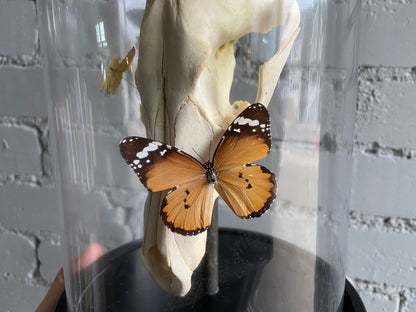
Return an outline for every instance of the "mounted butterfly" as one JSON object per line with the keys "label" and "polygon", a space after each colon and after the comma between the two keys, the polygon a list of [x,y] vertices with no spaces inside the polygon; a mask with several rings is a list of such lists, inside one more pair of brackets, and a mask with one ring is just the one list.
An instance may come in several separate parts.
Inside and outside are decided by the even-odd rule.
{"label": "mounted butterfly", "polygon": [[268,110],[261,104],[257,103],[251,105],[235,118],[223,135],[215,150],[212,160],[203,164],[193,157],[183,151],[164,143],[141,137],[126,137],[120,143],[120,153],[127,163],[135,172],[145,187],[152,192],[156,192],[170,189],[163,200],[160,213],[164,222],[172,231],[185,235],[194,235],[206,230],[210,226],[213,209],[214,188],[235,214],[242,218],[251,218],[260,216],[269,209],[276,195],[277,186],[274,174],[265,167],[249,163],[263,158],[268,155],[271,145],[270,120]]}
{"label": "mounted butterfly", "polygon": [[119,63],[117,54],[114,55],[105,71],[105,76],[101,83],[100,87],[100,91],[105,90],[105,98],[111,94],[116,94],[117,90],[121,83],[123,72],[126,72],[129,67],[130,66],[135,55],[135,50],[134,45],[124,59]]}

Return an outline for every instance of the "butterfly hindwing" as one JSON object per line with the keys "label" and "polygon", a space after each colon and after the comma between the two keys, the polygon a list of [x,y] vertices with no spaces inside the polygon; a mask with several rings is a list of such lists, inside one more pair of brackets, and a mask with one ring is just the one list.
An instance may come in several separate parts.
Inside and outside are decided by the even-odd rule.
{"label": "butterfly hindwing", "polygon": [[218,182],[215,188],[219,194],[236,215],[242,218],[260,217],[266,210],[268,210],[276,195],[276,190],[277,186],[274,174],[264,167],[257,165],[246,165],[239,166],[229,170],[223,171],[218,175]]}
{"label": "butterfly hindwing", "polygon": [[169,192],[163,200],[160,213],[164,222],[172,231],[185,235],[195,235],[207,229],[211,223],[211,220],[213,208],[213,186],[208,183],[205,177],[203,178],[190,182],[179,185],[171,190]]}
{"label": "butterfly hindwing", "polygon": [[140,137],[127,137],[121,141],[119,146],[121,155],[127,163],[135,172],[145,187],[151,191],[155,192],[169,189],[187,182],[205,178],[205,169],[198,161],[188,154],[172,146],[153,140]]}
{"label": "butterfly hindwing", "polygon": [[222,170],[226,170],[234,167],[250,163],[267,156],[270,150],[271,145],[270,124],[270,119],[267,109],[261,104],[257,103],[251,105],[235,118],[226,131],[216,149],[213,159],[213,167],[217,173]]}

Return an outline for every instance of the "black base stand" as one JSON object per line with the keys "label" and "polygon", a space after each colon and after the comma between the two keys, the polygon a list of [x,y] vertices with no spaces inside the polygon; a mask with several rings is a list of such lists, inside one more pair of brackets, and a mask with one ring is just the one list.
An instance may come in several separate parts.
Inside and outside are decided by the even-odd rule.
{"label": "black base stand", "polygon": [[[115,311],[119,312],[132,311],[167,311],[180,312],[184,311],[201,312],[222,311],[233,312],[254,311],[259,309],[263,311],[296,311],[303,310],[321,312],[328,309],[318,305],[324,303],[320,290],[327,289],[327,284],[321,284],[323,280],[333,284],[337,278],[334,270],[323,260],[300,248],[283,241],[253,232],[220,229],[218,243],[218,265],[216,270],[218,278],[218,292],[212,292],[212,271],[209,266],[210,256],[206,256],[192,276],[192,290],[184,297],[177,297],[166,293],[157,286],[141,262],[141,242],[132,242],[108,253],[84,270],[79,288],[84,290],[75,311]],[[361,299],[351,284],[346,280],[343,305],[338,307],[337,312],[366,312]],[[56,312],[67,312],[64,295],[56,308]],[[325,279],[320,279],[318,274],[324,274]]]}
{"label": "black base stand", "polygon": [[[366,312],[366,310],[362,301],[358,294],[354,288],[349,282],[350,281],[346,280],[346,285],[344,295],[344,299],[343,312]],[[59,301],[55,311],[58,312],[67,312],[66,297],[65,292],[64,292]]]}
{"label": "black base stand", "polygon": [[359,295],[355,289],[347,279],[346,282],[344,296],[344,301],[343,312],[366,312],[365,306],[364,305]]}

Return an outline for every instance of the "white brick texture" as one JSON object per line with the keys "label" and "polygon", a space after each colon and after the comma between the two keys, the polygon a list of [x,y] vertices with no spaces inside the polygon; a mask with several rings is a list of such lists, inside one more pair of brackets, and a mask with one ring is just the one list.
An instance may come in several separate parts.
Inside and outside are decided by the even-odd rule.
{"label": "white brick texture", "polygon": [[39,174],[42,172],[41,155],[42,150],[40,144],[38,134],[35,130],[27,127],[18,127],[11,125],[0,125],[0,137],[1,141],[0,150],[0,171],[7,174],[16,173],[26,173]]}
{"label": "white brick texture", "polygon": [[30,238],[14,233],[2,232],[4,233],[0,233],[0,249],[2,252],[2,260],[0,263],[0,271],[2,275],[10,275],[14,277],[22,279],[33,273],[36,268],[36,254],[34,242]]}
{"label": "white brick texture", "polygon": [[[415,60],[414,51],[416,51],[416,43],[414,30],[416,29],[416,5],[413,1],[378,0],[380,1],[362,1],[366,3],[362,6],[360,39],[360,51],[359,56],[361,64],[376,66],[384,66],[411,67],[415,65]],[[370,2],[376,3],[373,5],[366,5]]]}
{"label": "white brick texture", "polygon": [[35,2],[31,1],[18,0],[16,1],[7,0],[0,2],[0,55],[30,55],[34,53],[37,48],[38,39]]}
{"label": "white brick texture", "polygon": [[357,142],[364,143],[369,143],[378,142],[379,145],[397,149],[404,148],[410,148],[416,151],[416,127],[415,116],[411,112],[415,109],[416,87],[416,70],[408,68],[395,70],[391,68],[375,69],[366,67],[361,72],[359,88],[360,92],[359,97],[355,129]]}
{"label": "white brick texture", "polygon": [[30,185],[24,185],[9,183],[0,187],[0,197],[2,200],[0,212],[0,221],[6,226],[37,234],[43,231],[59,232],[59,223],[56,193],[54,189],[46,187],[41,188],[33,187]]}
{"label": "white brick texture", "polygon": [[412,172],[416,172],[416,159],[398,158],[379,157],[371,155],[360,155],[355,157],[354,167],[355,177],[352,189],[352,204],[353,210],[365,214],[376,215],[388,217],[399,217],[416,218],[416,211],[415,207],[416,199],[416,174],[408,174]]}
{"label": "white brick texture", "polygon": [[2,94],[2,98],[0,102],[0,115],[20,116],[47,117],[47,105],[45,97],[44,75],[42,68],[24,67],[17,68],[15,67],[0,67],[0,94]]}
{"label": "white brick texture", "polygon": [[49,283],[52,282],[63,263],[63,252],[61,246],[55,243],[51,243],[47,241],[44,241],[40,243],[38,250],[38,254],[40,262],[40,273]]}
{"label": "white brick texture", "polygon": [[349,274],[364,280],[372,281],[380,284],[385,283],[392,285],[399,285],[412,288],[416,288],[416,254],[414,250],[415,240],[414,235],[390,232],[382,232],[374,230],[364,231],[352,229],[349,234],[349,250],[350,254],[349,261]]}
{"label": "white brick texture", "polygon": [[369,311],[402,312],[415,311],[416,269],[416,215],[415,211],[416,193],[416,120],[415,116],[416,74],[414,69],[416,65],[415,51],[416,47],[416,5],[415,1],[375,0],[368,0],[363,3],[361,18],[359,92],[355,128],[354,173],[351,206],[351,216],[348,249],[348,276],[352,278]]}
{"label": "white brick texture", "polygon": [[43,286],[33,285],[24,281],[9,279],[0,279],[0,301],[2,305],[1,310],[6,312],[35,311],[36,307],[41,301],[47,291],[47,288]]}
{"label": "white brick texture", "polygon": [[[388,287],[385,287],[360,281],[352,281],[352,283],[357,290],[364,303],[365,306],[368,312],[384,312],[399,311],[400,305],[400,292],[391,289],[387,290]],[[405,310],[401,310],[402,312]]]}

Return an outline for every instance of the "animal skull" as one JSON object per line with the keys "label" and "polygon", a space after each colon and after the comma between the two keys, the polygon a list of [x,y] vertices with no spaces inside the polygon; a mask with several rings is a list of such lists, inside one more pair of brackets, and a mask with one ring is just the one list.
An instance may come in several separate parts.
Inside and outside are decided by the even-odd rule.
{"label": "animal skull", "polygon": [[[148,0],[141,28],[138,65],[136,73],[136,82],[142,99],[141,114],[149,137],[175,146],[193,155],[195,151],[205,159],[209,159],[209,142],[216,144],[230,122],[250,104],[244,100],[230,104],[229,99],[235,64],[233,43],[241,37],[251,32],[265,33],[277,26],[284,26],[283,34],[276,54],[260,67],[258,88],[256,101],[268,106],[279,77],[299,30],[300,14],[296,0],[212,0],[198,1]],[[150,193],[146,203],[144,220],[145,226],[142,254],[144,264],[158,284],[168,292],[182,297],[191,289],[191,275],[205,254],[206,232],[193,236],[184,236],[171,232],[164,224],[159,214],[161,204],[165,193]]]}

